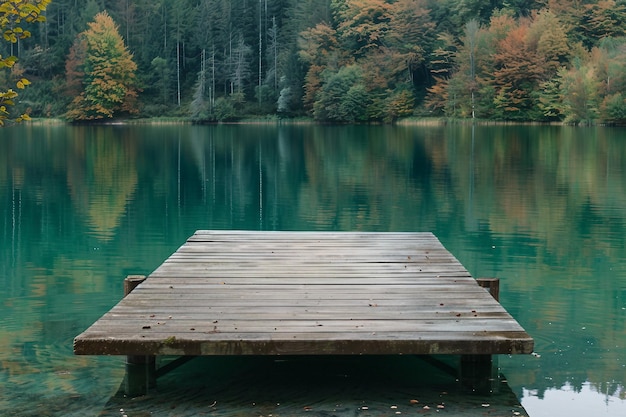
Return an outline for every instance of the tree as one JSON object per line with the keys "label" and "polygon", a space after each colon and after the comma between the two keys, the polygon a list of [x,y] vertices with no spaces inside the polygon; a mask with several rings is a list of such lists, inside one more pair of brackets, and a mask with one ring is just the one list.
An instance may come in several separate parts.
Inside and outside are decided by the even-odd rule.
{"label": "tree", "polygon": [[152,80],[152,87],[155,91],[158,98],[157,102],[164,105],[168,104],[170,92],[171,71],[169,66],[167,60],[158,56],[151,61],[151,72],[153,76]]}
{"label": "tree", "polygon": [[476,40],[479,29],[479,24],[477,20],[471,19],[465,26],[465,32],[466,44],[469,54],[470,76],[470,90],[472,114],[472,118],[475,118],[475,100],[476,78],[476,64],[475,60],[476,52]]}
{"label": "tree", "polygon": [[112,116],[120,112],[133,113],[137,111],[135,104],[137,93],[135,85],[135,76],[136,66],[118,31],[117,27],[106,11],[97,14],[87,30],[79,34],[72,48],[74,52],[69,56],[83,57],[81,61],[70,62],[68,66],[77,68],[73,73],[82,74],[82,90],[69,106],[66,117],[71,120],[94,120]]}
{"label": "tree", "polygon": [[535,49],[539,55],[544,57],[546,65],[546,70],[553,76],[559,68],[567,62],[571,49],[565,32],[565,28],[556,15],[549,10],[545,10],[535,14],[529,29],[528,34],[527,42],[531,48]]}
{"label": "tree", "polygon": [[538,99],[537,106],[545,119],[550,121],[557,120],[561,120],[563,117],[563,109],[564,107],[562,102],[561,87],[561,77],[556,77],[540,84],[540,89],[537,94]]}
{"label": "tree", "polygon": [[310,110],[313,107],[317,93],[321,85],[321,73],[327,67],[337,67],[339,59],[339,47],[335,31],[331,26],[326,23],[319,23],[313,27],[302,32],[298,41],[299,47],[299,57],[308,67],[304,82],[304,96],[303,101],[306,109]]}
{"label": "tree", "polygon": [[193,119],[206,119],[208,116],[208,103],[206,99],[206,80],[205,75],[203,70],[198,75],[198,79],[194,93],[192,102],[190,104],[190,114]]}
{"label": "tree", "polygon": [[232,51],[230,82],[230,91],[231,95],[236,94],[243,94],[245,83],[251,74],[249,57],[252,53],[252,49],[245,42],[243,34],[240,33],[236,44]]}
{"label": "tree", "polygon": [[584,13],[581,19],[579,30],[583,37],[582,39],[586,46],[590,48],[596,45],[599,40],[608,37],[618,37],[626,35],[626,29],[623,22],[626,21],[626,3],[621,1],[607,0],[601,0],[584,6]]}
{"label": "tree", "polygon": [[545,64],[544,57],[540,56],[527,42],[529,22],[525,19],[519,22],[518,27],[512,29],[504,39],[499,42],[497,51],[494,57],[495,61],[494,81],[497,93],[497,99],[494,104],[499,111],[499,117],[510,120],[533,120],[529,113],[536,107],[533,98],[533,93],[543,79],[545,71]]}
{"label": "tree", "polygon": [[343,122],[365,121],[367,117],[366,112],[368,101],[367,92],[362,82],[362,74],[360,68],[356,65],[350,65],[341,68],[338,72],[327,70],[322,74],[323,84],[317,96],[319,96],[314,105],[314,116],[316,120],[324,121]]}
{"label": "tree", "polygon": [[621,93],[617,93],[605,97],[605,98],[601,106],[601,112],[603,120],[611,123],[620,124],[626,124],[626,99]]}
{"label": "tree", "polygon": [[383,0],[336,0],[331,3],[334,5],[334,16],[338,26],[337,31],[340,40],[344,43],[344,47],[352,52],[357,58],[367,54],[370,50],[379,48],[383,43],[384,38],[389,30],[389,24],[391,17],[390,12],[390,4]]}
{"label": "tree", "polygon": [[[22,23],[44,22],[45,18],[42,14],[51,0],[4,0],[0,5],[0,30],[2,30],[5,41],[8,41],[12,46],[18,42],[18,40],[25,39],[31,36],[31,32],[22,28]],[[10,87],[5,91],[0,91],[0,125],[4,125],[6,121],[10,120],[10,114],[7,106],[13,106],[18,93]],[[14,69],[17,61],[17,58],[12,52],[10,56],[0,56],[0,69]],[[14,81],[16,89],[22,89],[31,83],[25,78],[19,77]],[[22,114],[15,119],[16,123],[29,118],[27,114]],[[13,46],[10,51],[13,52]]]}
{"label": "tree", "polygon": [[391,21],[386,43],[394,50],[392,56],[397,57],[394,76],[397,82],[407,81],[417,89],[422,90],[432,82],[428,69],[428,56],[432,53],[435,40],[434,30],[435,26],[431,19],[425,0],[399,0],[391,4],[390,9]]}
{"label": "tree", "polygon": [[598,118],[598,94],[600,83],[597,79],[594,67],[590,64],[583,64],[581,65],[576,65],[568,71],[561,70],[559,74],[562,78],[561,86],[563,98],[565,121],[571,123],[590,124]]}

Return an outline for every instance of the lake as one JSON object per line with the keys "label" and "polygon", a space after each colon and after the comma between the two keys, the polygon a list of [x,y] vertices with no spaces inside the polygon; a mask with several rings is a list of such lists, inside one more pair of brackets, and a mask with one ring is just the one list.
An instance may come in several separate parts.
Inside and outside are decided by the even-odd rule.
{"label": "lake", "polygon": [[[308,126],[288,125],[198,126],[61,126],[23,125],[0,130],[0,308],[0,416],[124,415],[116,394],[124,374],[123,358],[78,357],[72,354],[72,339],[121,299],[123,278],[130,274],[149,274],[197,229],[361,231],[432,231],[474,276],[501,278],[500,302],[535,339],[535,355],[499,356],[498,363],[508,385],[531,416],[626,416],[626,137],[624,129],[532,126]],[[164,415],[250,415],[241,404],[258,407],[256,415],[268,414],[264,403],[277,407],[282,397],[297,398],[298,408],[282,410],[284,416],[324,408],[320,397],[336,405],[324,415],[355,415],[355,403],[394,412],[417,396],[453,396],[460,404],[487,403],[457,389],[455,381],[416,363],[395,358],[298,362],[285,365],[265,360],[198,358],[171,374],[158,388],[177,392],[175,405],[163,402]],[[207,393],[201,412],[185,408]],[[420,406],[401,411],[406,415],[426,412]],[[166,401],[157,395],[143,404]]]}

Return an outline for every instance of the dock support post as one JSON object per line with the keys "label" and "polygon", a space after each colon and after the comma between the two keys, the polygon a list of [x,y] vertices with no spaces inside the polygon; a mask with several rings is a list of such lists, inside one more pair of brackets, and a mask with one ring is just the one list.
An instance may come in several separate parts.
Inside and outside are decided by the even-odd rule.
{"label": "dock support post", "polygon": [[[497,358],[492,355],[480,354],[482,355],[462,355],[460,367],[460,379],[462,383],[476,392],[483,393],[490,393],[498,390]],[[499,302],[499,278],[476,278],[478,285],[488,290],[494,299]]]}
{"label": "dock support post", "polygon": [[464,386],[479,394],[489,394],[498,391],[498,382],[497,359],[492,355],[482,354],[476,355],[461,355],[460,374],[459,379]]}
{"label": "dock support post", "polygon": [[[124,391],[127,396],[134,397],[146,394],[150,388],[156,387],[156,360],[155,356],[139,355],[128,355],[126,358],[126,372],[124,384]],[[147,278],[143,275],[128,275],[124,281],[124,297],[129,294],[141,283]]]}
{"label": "dock support post", "polygon": [[499,278],[477,278],[476,280],[479,286],[486,288],[495,300],[499,302]]}

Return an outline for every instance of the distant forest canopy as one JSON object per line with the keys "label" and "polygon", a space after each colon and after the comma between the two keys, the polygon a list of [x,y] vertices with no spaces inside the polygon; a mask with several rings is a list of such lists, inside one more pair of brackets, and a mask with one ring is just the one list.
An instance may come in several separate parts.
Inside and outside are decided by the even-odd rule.
{"label": "distant forest canopy", "polygon": [[517,121],[561,121],[569,123],[626,123],[626,0],[170,0],[54,0],[47,6],[46,21],[29,27],[33,36],[13,44],[5,42],[0,46],[2,56],[16,55],[18,62],[10,71],[0,72],[0,87],[19,77],[27,77],[33,84],[19,94],[16,112],[30,111],[32,117],[64,117],[75,121],[119,117],[187,116],[198,122],[234,120],[243,116],[311,116],[317,121],[347,123],[378,121],[388,123],[407,116],[437,116]]}

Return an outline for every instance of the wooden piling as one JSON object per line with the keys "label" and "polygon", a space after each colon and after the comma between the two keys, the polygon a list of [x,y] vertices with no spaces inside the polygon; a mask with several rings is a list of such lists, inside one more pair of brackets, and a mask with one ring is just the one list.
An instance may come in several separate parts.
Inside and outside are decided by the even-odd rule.
{"label": "wooden piling", "polygon": [[125,278],[124,283],[124,297],[125,297],[129,294],[140,284],[145,281],[146,277],[145,275],[129,275]]}
{"label": "wooden piling", "polygon": [[[497,357],[488,354],[482,355],[462,355],[460,366],[460,379],[465,386],[476,392],[483,393],[491,393],[498,388],[497,379]],[[499,302],[499,278],[477,278],[476,280],[479,286],[486,289],[495,300]]]}
{"label": "wooden piling", "polygon": [[[126,355],[126,372],[124,384],[124,391],[127,396],[134,397],[146,394],[149,389],[156,387],[156,360],[155,356],[147,355]],[[138,285],[145,281],[146,276],[142,275],[128,275],[124,281],[124,297],[131,293]]]}
{"label": "wooden piling", "polygon": [[486,288],[495,300],[499,302],[499,278],[477,278],[476,280],[479,286]]}

